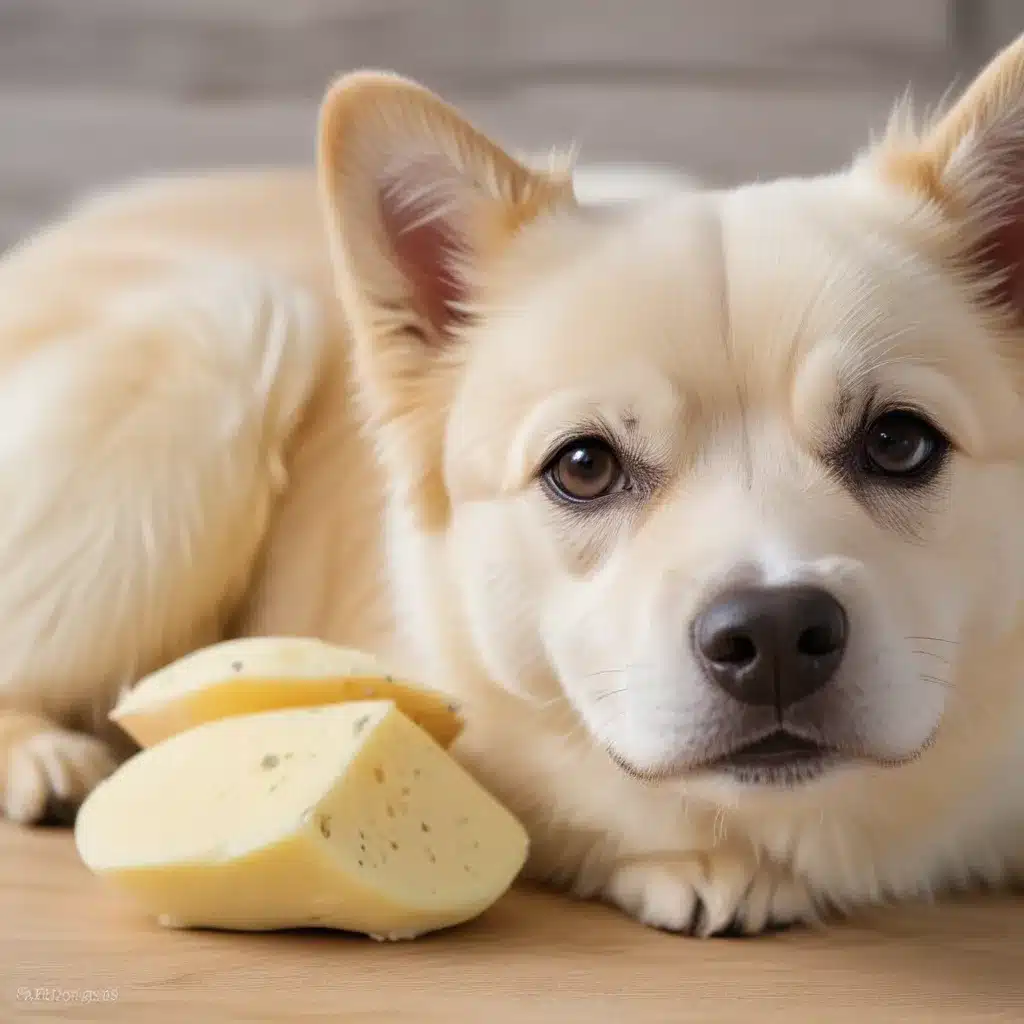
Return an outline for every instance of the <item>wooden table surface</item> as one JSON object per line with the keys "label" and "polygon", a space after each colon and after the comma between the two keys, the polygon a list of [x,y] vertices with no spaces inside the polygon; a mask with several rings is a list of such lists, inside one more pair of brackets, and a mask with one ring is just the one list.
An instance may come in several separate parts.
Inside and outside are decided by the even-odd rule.
{"label": "wooden table surface", "polygon": [[885,1022],[1024,1022],[1024,898],[975,899],[944,906],[881,911],[821,934],[795,932],[758,940],[693,941],[647,930],[602,907],[579,904],[536,891],[516,891],[471,926],[409,943],[386,945],[333,933],[231,934],[165,931],[139,917],[79,865],[69,833],[57,830],[24,831],[0,824],[0,1020],[129,1021],[138,1024],[177,1024],[190,1011],[201,1024],[241,1021],[282,1022],[321,1019],[346,1022],[452,1024],[648,1022],[870,1024]]}

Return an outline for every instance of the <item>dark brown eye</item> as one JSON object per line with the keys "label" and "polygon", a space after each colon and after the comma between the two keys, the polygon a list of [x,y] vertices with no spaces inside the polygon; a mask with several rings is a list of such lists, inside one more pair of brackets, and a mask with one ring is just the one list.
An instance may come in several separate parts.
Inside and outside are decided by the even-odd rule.
{"label": "dark brown eye", "polygon": [[882,415],[871,424],[864,435],[862,447],[862,462],[865,472],[880,476],[909,478],[922,475],[935,467],[948,448],[948,441],[938,430],[921,417],[907,411],[894,411]]}
{"label": "dark brown eye", "polygon": [[549,464],[545,474],[553,488],[562,496],[577,501],[590,501],[621,489],[626,485],[626,477],[618,458],[607,442],[594,438],[584,438],[565,445]]}

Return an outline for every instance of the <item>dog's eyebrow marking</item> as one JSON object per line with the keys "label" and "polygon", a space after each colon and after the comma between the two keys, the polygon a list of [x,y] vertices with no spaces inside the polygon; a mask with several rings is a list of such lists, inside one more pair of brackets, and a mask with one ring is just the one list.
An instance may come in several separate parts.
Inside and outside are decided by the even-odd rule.
{"label": "dog's eyebrow marking", "polygon": [[842,422],[848,419],[855,400],[855,395],[853,389],[847,386],[840,386],[837,395],[835,403],[835,413],[836,419]]}

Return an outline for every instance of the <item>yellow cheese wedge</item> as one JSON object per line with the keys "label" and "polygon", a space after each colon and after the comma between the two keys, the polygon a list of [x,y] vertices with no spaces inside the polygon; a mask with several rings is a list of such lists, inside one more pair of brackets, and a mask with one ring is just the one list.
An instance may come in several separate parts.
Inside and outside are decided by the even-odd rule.
{"label": "yellow cheese wedge", "polygon": [[136,754],[92,792],[79,811],[74,832],[79,855],[90,870],[106,878],[166,926],[256,930],[309,926],[341,929],[397,940],[460,924],[482,913],[510,887],[525,861],[529,841],[521,824],[435,741],[388,702],[353,702],[231,717],[204,724]]}
{"label": "yellow cheese wedge", "polygon": [[195,725],[237,714],[355,700],[381,699],[394,701],[406,715],[429,732],[441,745],[448,747],[461,731],[464,724],[450,696],[394,678],[370,655],[305,637],[252,637],[215,644],[181,658],[144,679],[122,697],[109,716],[141,746],[148,747]]}

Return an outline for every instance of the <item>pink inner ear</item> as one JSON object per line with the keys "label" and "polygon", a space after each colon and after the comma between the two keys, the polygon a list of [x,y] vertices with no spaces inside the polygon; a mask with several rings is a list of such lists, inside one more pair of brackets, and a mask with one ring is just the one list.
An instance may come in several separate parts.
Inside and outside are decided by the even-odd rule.
{"label": "pink inner ear", "polygon": [[463,314],[458,305],[465,298],[466,290],[455,268],[456,260],[465,256],[465,244],[454,227],[441,216],[424,216],[423,206],[418,203],[403,203],[389,187],[380,191],[380,210],[383,226],[399,269],[411,286],[417,311],[427,319],[439,338],[443,338],[453,325],[462,319]]}
{"label": "pink inner ear", "polygon": [[981,258],[985,267],[996,275],[997,281],[992,290],[992,298],[1001,305],[1008,306],[1020,317],[1024,319],[1024,198],[1013,209],[1001,211],[1001,223],[983,240]]}

